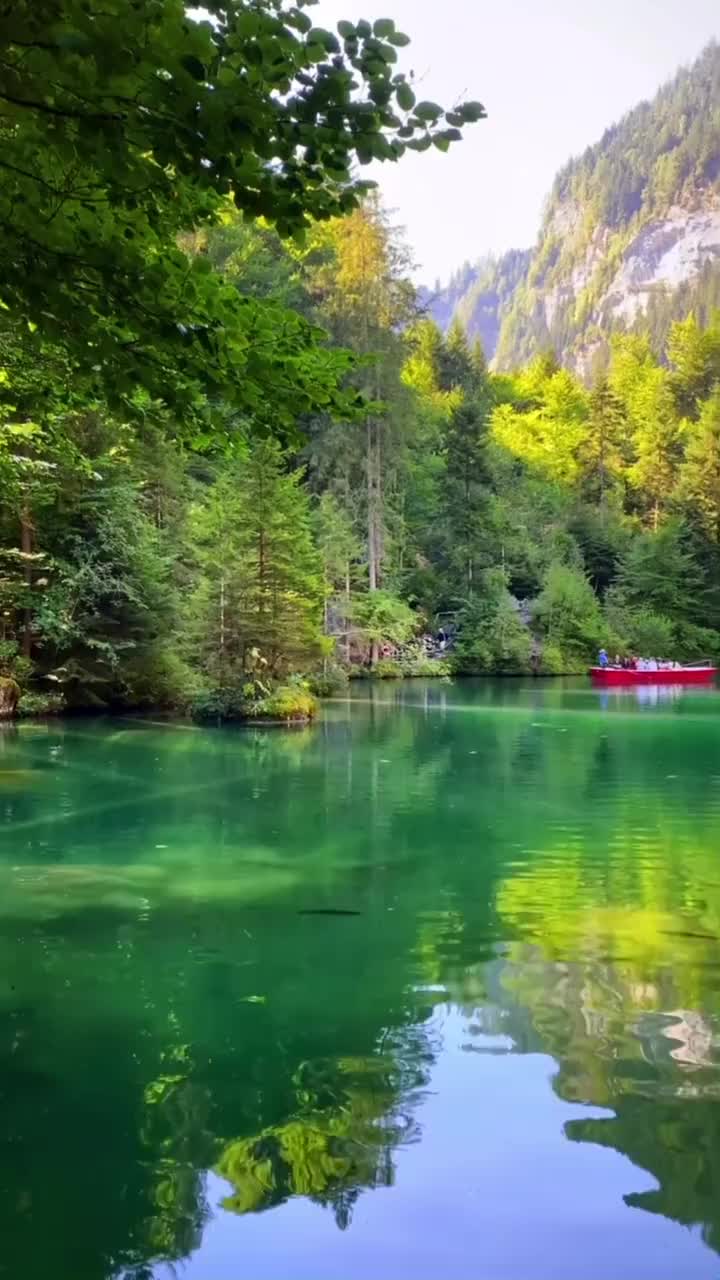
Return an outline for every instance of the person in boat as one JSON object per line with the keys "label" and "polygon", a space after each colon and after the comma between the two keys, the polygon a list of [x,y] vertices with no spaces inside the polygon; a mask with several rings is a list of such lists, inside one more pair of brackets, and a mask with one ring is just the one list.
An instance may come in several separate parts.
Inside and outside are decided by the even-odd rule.
{"label": "person in boat", "polygon": [[620,655],[616,653],[613,665],[617,668],[622,668],[622,664],[621,660]]}
{"label": "person in boat", "polygon": [[601,648],[599,652],[599,666],[604,669],[608,667],[609,663],[607,652],[604,648]]}

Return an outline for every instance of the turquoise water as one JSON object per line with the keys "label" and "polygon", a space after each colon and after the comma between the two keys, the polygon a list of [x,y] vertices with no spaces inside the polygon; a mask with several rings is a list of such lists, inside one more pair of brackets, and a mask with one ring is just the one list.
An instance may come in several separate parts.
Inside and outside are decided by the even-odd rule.
{"label": "turquoise water", "polygon": [[359,685],[327,706],[317,727],[300,731],[209,730],[128,720],[5,727],[0,736],[0,1275],[15,1280],[170,1280],[366,1280],[368,1276],[498,1280],[653,1280],[720,1275],[720,700],[715,690],[594,692],[581,681]]}

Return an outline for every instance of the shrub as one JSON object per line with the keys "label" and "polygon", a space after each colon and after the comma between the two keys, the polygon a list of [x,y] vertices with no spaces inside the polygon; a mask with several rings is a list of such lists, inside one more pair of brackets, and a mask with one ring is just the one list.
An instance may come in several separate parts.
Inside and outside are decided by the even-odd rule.
{"label": "shrub", "polygon": [[260,691],[251,680],[241,686],[218,687],[204,691],[194,698],[191,711],[195,720],[221,722],[244,721],[306,722],[315,718],[318,710],[318,702],[304,682],[298,680],[281,686],[271,691]]}
{"label": "shrub", "polygon": [[402,675],[409,678],[446,678],[452,674],[453,670],[452,662],[446,659],[436,659],[430,658],[423,654],[403,658],[400,663]]}
{"label": "shrub", "polygon": [[628,605],[616,589],[612,588],[606,596],[605,613],[608,625],[619,639],[616,646],[610,646],[611,653],[614,648],[642,656],[668,657],[676,655],[676,627],[669,618],[646,607],[635,607]]}
{"label": "shrub", "polygon": [[287,723],[294,722],[306,722],[315,718],[318,712],[318,703],[313,694],[307,689],[296,684],[283,686],[253,705],[250,711],[250,718],[257,719],[279,720]]}
{"label": "shrub", "polygon": [[354,601],[351,608],[350,615],[356,642],[367,651],[374,645],[381,646],[385,644],[402,645],[407,643],[418,626],[418,618],[405,602],[386,591],[376,590]]}
{"label": "shrub", "polygon": [[577,652],[571,653],[564,651],[558,646],[554,644],[545,644],[540,655],[539,673],[545,675],[563,675],[586,674],[588,663]]}
{"label": "shrub", "polygon": [[545,575],[543,589],[535,604],[534,619],[548,645],[556,648],[575,665],[590,658],[603,643],[608,643],[607,627],[591,585],[584,573],[559,562],[553,562]]}
{"label": "shrub", "polygon": [[372,669],[371,674],[373,678],[384,680],[385,679],[402,679],[404,674],[402,665],[399,661],[392,659],[380,659]]}
{"label": "shrub", "polygon": [[66,708],[65,700],[62,694],[54,693],[39,693],[28,692],[21,695],[17,707],[17,714],[24,718],[60,715]]}
{"label": "shrub", "polygon": [[505,575],[492,570],[485,575],[482,594],[466,605],[459,617],[460,636],[454,660],[454,668],[460,674],[521,673],[529,670],[532,650],[532,636],[518,614],[516,604],[507,589]]}
{"label": "shrub", "polygon": [[327,671],[313,674],[308,678],[307,684],[310,692],[319,698],[329,697],[341,692],[347,687],[349,674],[343,667],[334,664],[328,666]]}
{"label": "shrub", "polygon": [[717,631],[685,622],[677,624],[676,631],[676,658],[686,662],[696,662],[703,659],[709,658],[716,663],[720,657],[720,635]]}
{"label": "shrub", "polygon": [[123,674],[122,701],[135,708],[152,708],[181,710],[193,705],[194,701],[201,696],[201,681],[197,674],[174,651],[156,649],[137,659],[131,659]]}
{"label": "shrub", "polygon": [[24,686],[32,676],[33,670],[33,664],[31,660],[22,656],[17,641],[4,639],[0,641],[0,677],[14,678],[20,686]]}
{"label": "shrub", "polygon": [[218,686],[213,688],[203,690],[194,697],[189,708],[191,716],[198,721],[228,721],[246,719],[248,702],[243,690],[235,686],[229,687]]}

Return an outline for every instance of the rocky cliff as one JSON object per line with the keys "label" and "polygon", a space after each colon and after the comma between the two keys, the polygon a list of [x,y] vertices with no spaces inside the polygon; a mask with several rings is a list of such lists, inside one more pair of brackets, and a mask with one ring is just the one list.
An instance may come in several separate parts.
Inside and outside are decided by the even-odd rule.
{"label": "rocky cliff", "polygon": [[563,360],[587,375],[604,356],[613,330],[646,329],[659,349],[673,320],[695,309],[703,320],[720,302],[720,45],[711,44],[691,68],[684,69],[648,103],[642,103],[555,178],[536,248],[526,253],[514,251],[494,261],[464,268],[449,289],[434,293],[429,307],[444,328],[457,315],[475,337],[480,335],[499,369],[511,367],[552,346]]}

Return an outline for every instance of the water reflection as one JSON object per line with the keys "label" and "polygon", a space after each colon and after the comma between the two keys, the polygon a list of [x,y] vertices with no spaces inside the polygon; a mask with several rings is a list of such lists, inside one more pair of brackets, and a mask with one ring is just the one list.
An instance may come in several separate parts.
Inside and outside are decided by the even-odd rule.
{"label": "water reflection", "polygon": [[675,685],[663,684],[642,684],[634,686],[602,688],[597,690],[600,705],[605,710],[614,707],[621,709],[626,708],[629,701],[633,701],[642,708],[665,706],[679,703],[687,699],[688,693],[687,687],[680,684]]}
{"label": "water reflection", "polygon": [[715,1274],[720,1246],[720,881],[715,844],[720,796],[714,762],[719,721],[714,693],[677,698],[672,716],[607,715],[589,687],[505,684],[360,689],[331,708],[318,731],[297,735],[199,733],[118,725],[22,731],[0,742],[0,1119],[6,1139],[0,1159],[0,1276],[147,1279],[182,1261],[191,1280],[234,1274],[241,1255],[253,1276],[365,1276],[372,1270],[417,1276],[474,1274],[477,1230],[493,1277],[647,1276]]}

